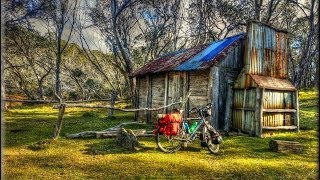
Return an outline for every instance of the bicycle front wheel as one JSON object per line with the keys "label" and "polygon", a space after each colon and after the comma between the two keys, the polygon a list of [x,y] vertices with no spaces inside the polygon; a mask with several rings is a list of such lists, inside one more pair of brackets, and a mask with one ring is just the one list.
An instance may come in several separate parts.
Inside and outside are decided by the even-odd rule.
{"label": "bicycle front wheel", "polygon": [[219,150],[219,144],[212,142],[214,141],[212,137],[213,137],[212,133],[213,133],[211,130],[210,132],[206,126],[204,126],[202,131],[203,139],[206,143],[206,145],[209,151],[214,154],[217,154]]}
{"label": "bicycle front wheel", "polygon": [[177,151],[181,148],[182,144],[181,136],[181,132],[176,135],[166,135],[163,133],[156,132],[156,143],[160,150],[167,153],[172,153]]}

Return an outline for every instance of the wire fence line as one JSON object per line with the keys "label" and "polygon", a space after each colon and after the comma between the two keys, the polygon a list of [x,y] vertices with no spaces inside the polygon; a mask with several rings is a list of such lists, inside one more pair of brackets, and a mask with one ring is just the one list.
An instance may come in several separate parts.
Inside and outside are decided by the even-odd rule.
{"label": "wire fence line", "polygon": [[[104,99],[94,100],[74,101],[68,101],[62,102],[60,98],[60,101],[52,100],[24,100],[8,99],[4,99],[5,102],[16,102],[37,103],[60,103],[52,106],[55,109],[59,109],[59,111],[56,124],[52,136],[52,140],[54,140],[58,139],[61,129],[62,129],[63,117],[65,113],[65,109],[68,107],[73,107],[94,108],[101,108],[115,110],[127,112],[148,111],[157,111],[166,108],[170,107],[177,104],[182,104],[183,109],[190,95],[190,93],[185,97],[180,99],[180,102],[175,102],[161,107],[149,108],[149,107],[134,109],[127,109],[117,108],[113,105],[115,105],[115,99]],[[95,105],[81,104],[77,104],[77,103],[90,102],[94,101],[110,101],[111,106],[105,105]],[[112,113],[107,116],[113,116],[113,111]]]}
{"label": "wire fence line", "polygon": [[[55,100],[26,100],[10,99],[4,99],[5,102],[17,102],[34,103],[59,103],[59,101]],[[66,103],[78,103],[89,102],[106,101],[111,101],[111,99],[95,99],[91,100],[86,100],[70,101],[63,101]],[[123,100],[119,101],[122,102],[126,102]]]}
{"label": "wire fence line", "polygon": [[[155,111],[170,107],[177,104],[183,104],[183,102],[177,102],[166,105],[161,107],[151,108],[146,107],[146,108],[125,109],[121,108],[117,108],[113,106],[103,105],[95,105],[79,104],[76,103],[80,103],[90,102],[105,101],[112,101],[109,99],[104,99],[90,100],[70,101],[65,101],[62,103],[61,104],[58,102],[60,101],[53,100],[55,101],[49,100],[26,100],[8,99],[4,99],[5,102],[13,102],[32,103],[59,103],[59,104],[53,105],[54,110],[55,109],[59,109],[63,103],[65,106],[66,107],[73,107],[92,108],[102,108],[116,110],[127,112],[146,111]],[[124,100],[120,100],[122,101],[115,101],[119,103],[123,102],[127,102]]]}
{"label": "wire fence line", "polygon": [[[118,108],[110,106],[98,105],[91,105],[75,104],[66,104],[66,107],[74,107],[91,108],[103,108],[117,110],[127,112],[145,111],[155,111],[170,107],[177,104],[182,104],[182,102],[174,102],[176,103],[172,103],[165,106],[153,108],[144,108],[130,109],[126,109]],[[61,106],[61,104],[57,105],[54,105],[53,108],[55,109],[59,109]]]}

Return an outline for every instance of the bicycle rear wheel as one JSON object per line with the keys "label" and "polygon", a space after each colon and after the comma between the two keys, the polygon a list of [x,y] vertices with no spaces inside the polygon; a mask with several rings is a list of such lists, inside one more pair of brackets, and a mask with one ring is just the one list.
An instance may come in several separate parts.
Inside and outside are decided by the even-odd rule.
{"label": "bicycle rear wheel", "polygon": [[167,153],[172,153],[178,151],[182,146],[182,130],[180,129],[179,133],[176,135],[166,135],[163,133],[159,133],[159,130],[156,134],[156,143],[160,150]]}
{"label": "bicycle rear wheel", "polygon": [[215,140],[213,138],[213,133],[214,133],[213,131],[209,131],[207,127],[205,125],[202,130],[203,140],[204,140],[209,151],[214,154],[217,154],[219,150],[219,144],[215,143]]}

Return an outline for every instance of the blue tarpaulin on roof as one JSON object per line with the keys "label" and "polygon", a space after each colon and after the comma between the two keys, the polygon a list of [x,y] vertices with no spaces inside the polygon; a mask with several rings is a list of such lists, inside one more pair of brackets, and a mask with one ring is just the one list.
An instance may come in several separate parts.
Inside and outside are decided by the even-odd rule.
{"label": "blue tarpaulin on roof", "polygon": [[213,42],[211,45],[189,60],[181,64],[174,69],[175,70],[180,71],[184,71],[195,70],[199,68],[203,63],[211,60],[218,56],[220,52],[221,52],[230,45],[236,41],[243,37],[244,33],[242,33],[225,39]]}

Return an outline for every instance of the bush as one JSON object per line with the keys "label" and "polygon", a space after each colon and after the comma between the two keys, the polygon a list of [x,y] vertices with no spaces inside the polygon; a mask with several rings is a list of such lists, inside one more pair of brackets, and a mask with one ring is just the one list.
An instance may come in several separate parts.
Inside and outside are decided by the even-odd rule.
{"label": "bush", "polygon": [[94,112],[84,112],[82,116],[85,117],[97,117],[98,115]]}
{"label": "bush", "polygon": [[46,139],[35,143],[28,146],[28,148],[35,151],[47,149],[49,146],[51,144],[55,141],[51,139]]}

